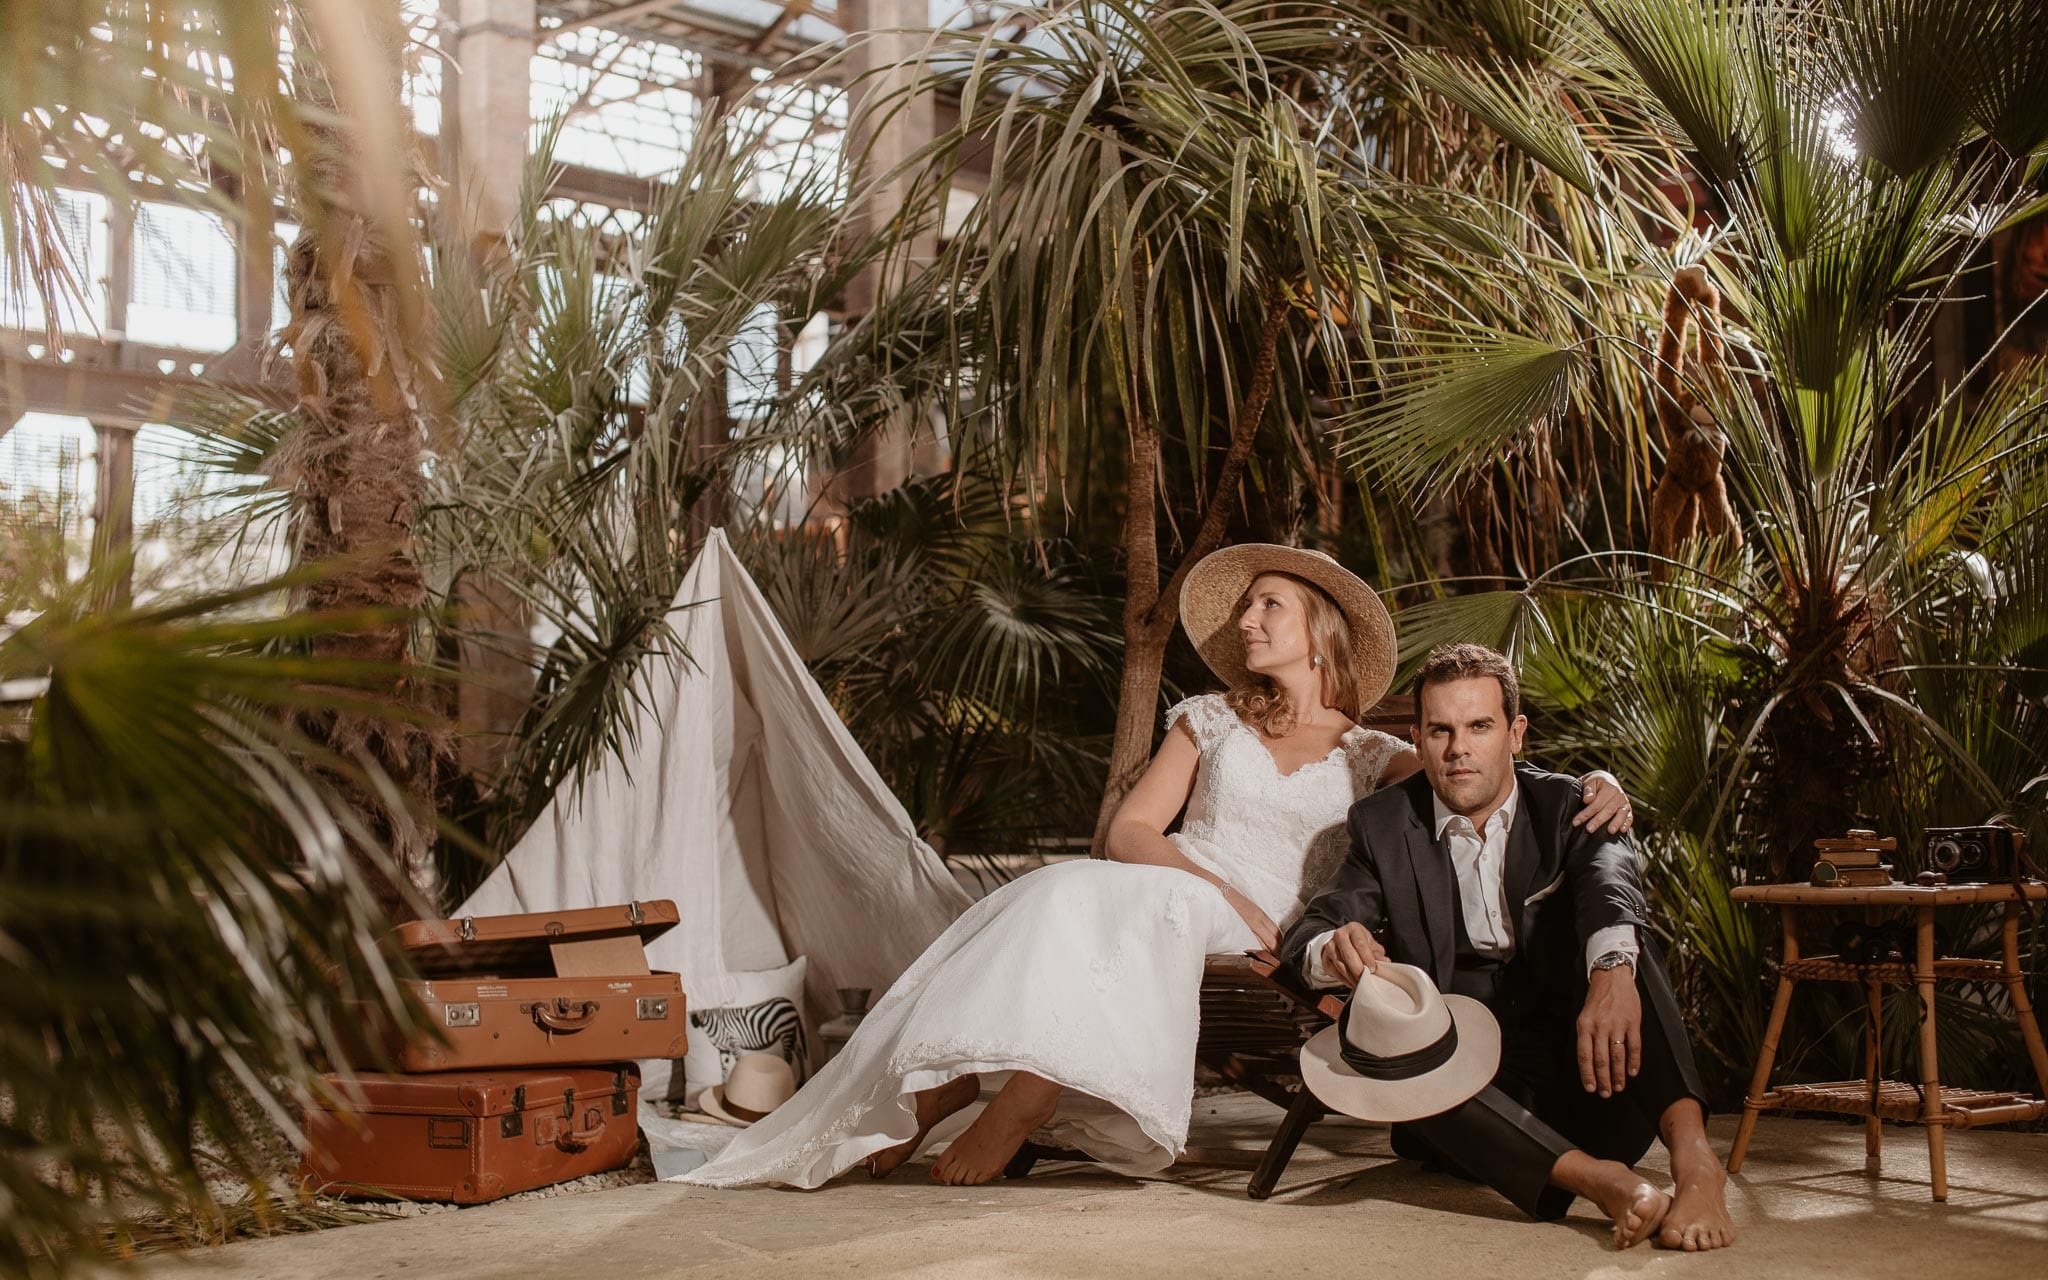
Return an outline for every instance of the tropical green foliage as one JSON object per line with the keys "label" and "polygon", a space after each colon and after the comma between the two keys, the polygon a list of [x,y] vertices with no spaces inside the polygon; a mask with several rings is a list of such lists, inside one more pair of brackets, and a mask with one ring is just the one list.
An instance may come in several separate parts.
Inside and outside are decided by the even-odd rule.
{"label": "tropical green foliage", "polygon": [[908,809],[920,835],[949,859],[988,879],[1002,879],[1047,842],[1086,828],[1100,796],[1105,702],[1115,683],[1116,601],[1072,546],[1027,538],[995,486],[966,472],[917,482],[852,507],[836,537],[812,531],[760,532],[739,544],[740,553],[797,649],[870,759]]}
{"label": "tropical green foliage", "polygon": [[[427,477],[412,550],[428,589],[412,622],[414,653],[456,671],[451,701],[480,686],[502,693],[519,712],[503,725],[504,751],[474,757],[440,800],[473,839],[441,843],[446,895],[452,900],[484,870],[464,849],[496,853],[511,845],[557,789],[621,748],[634,706],[636,674],[646,661],[681,661],[668,621],[696,533],[721,516],[718,498],[741,475],[803,470],[812,450],[858,437],[872,423],[835,421],[820,444],[815,397],[800,393],[741,433],[727,431],[728,362],[743,333],[768,309],[785,340],[862,266],[869,251],[848,250],[828,174],[793,183],[774,201],[752,198],[757,148],[747,136],[711,131],[699,138],[633,235],[620,237],[550,209],[551,134],[544,134],[525,181],[517,217],[501,242],[480,253],[456,216],[428,226],[435,363],[442,375],[446,406],[422,424],[440,452]],[[211,394],[182,413],[216,466],[254,482],[273,472],[301,426],[294,416],[233,395]],[[250,485],[250,519],[274,518],[295,496]]]}
{"label": "tropical green foliage", "polygon": [[295,1133],[298,1105],[319,1087],[319,1072],[386,1021],[411,1027],[414,1011],[397,983],[403,967],[380,949],[386,921],[357,870],[383,854],[322,777],[346,774],[382,786],[371,765],[333,757],[291,727],[307,707],[359,708],[381,674],[300,657],[310,635],[362,625],[365,618],[251,612],[251,607],[304,583],[290,580],[156,610],[103,613],[88,582],[0,641],[0,686],[10,690],[0,730],[0,1078],[6,1081],[5,1121],[0,1121],[0,1266],[10,1274],[54,1272],[100,1250],[110,1225],[145,1210],[212,1213],[216,1193],[263,1185],[280,1166],[273,1135]]}
{"label": "tropical green foliage", "polygon": [[990,170],[971,212],[914,290],[945,308],[935,331],[958,381],[947,399],[971,401],[980,410],[954,429],[995,457],[1045,527],[1101,497],[1121,529],[1124,662],[1098,835],[1150,753],[1166,647],[1174,635],[1180,582],[1193,563],[1224,540],[1246,494],[1262,495],[1269,529],[1298,538],[1299,506],[1291,497],[1320,451],[1318,397],[1347,395],[1355,381],[1352,328],[1371,311],[1376,225],[1356,166],[1330,163],[1324,115],[1354,53],[1361,14],[1343,3],[1134,5],[1123,0],[1086,0],[1045,12],[1022,33],[1001,24],[980,35],[938,35],[923,74],[905,92],[959,95],[959,122],[912,159],[911,178],[936,202],[965,158],[991,141]]}
{"label": "tropical green foliage", "polygon": [[[1921,826],[2014,814],[2048,835],[2031,782],[2048,747],[2042,679],[2040,559],[2048,536],[2048,376],[2031,361],[1930,386],[1927,339],[1936,312],[1980,261],[1990,238],[2038,197],[2030,151],[2042,141],[2006,118],[2030,55],[1986,55],[1974,34],[1931,53],[1927,33],[1973,24],[1977,6],[1905,1],[1874,6],[1603,0],[1555,27],[1555,43],[1500,70],[1434,60],[1430,84],[1486,121],[1500,76],[1541,77],[1570,108],[1577,147],[1557,133],[1501,132],[1555,183],[1600,194],[1631,252],[1627,270],[1661,284],[1694,259],[1708,266],[1734,333],[1732,381],[1689,370],[1684,384],[1727,440],[1722,462],[1747,540],[1741,550],[1696,543],[1654,583],[1629,538],[1544,569],[1515,597],[1443,601],[1404,628],[1411,644],[1454,630],[1509,643],[1524,661],[1555,738],[1615,767],[1659,828],[1648,844],[1704,1041],[1740,1062],[1757,1036],[1763,938],[1725,899],[1729,884],[1804,872],[1814,837],[1870,825],[1912,844]],[[1573,407],[1598,408],[1599,352],[1628,352],[1640,397],[1650,399],[1651,335],[1564,307],[1509,327],[1439,311],[1396,339],[1395,394],[1360,411],[1350,438],[1366,464],[1395,484],[1440,483],[1548,431]],[[1714,236],[1663,248],[1625,200],[1680,156],[1707,180],[1717,210]],[[1810,1022],[1796,1038],[1829,1070],[1848,1074],[1855,1019],[1837,1027]],[[1979,1028],[1957,1051],[1997,1074],[2010,1059]],[[1604,129],[1617,104],[1662,135],[1647,146]],[[1577,272],[1539,271],[1535,291],[1577,288]]]}

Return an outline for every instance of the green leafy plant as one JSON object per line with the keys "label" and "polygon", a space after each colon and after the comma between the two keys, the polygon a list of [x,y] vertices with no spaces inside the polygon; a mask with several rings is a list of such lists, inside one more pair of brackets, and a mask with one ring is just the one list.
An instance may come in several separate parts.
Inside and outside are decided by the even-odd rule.
{"label": "green leafy plant", "polygon": [[[1987,58],[1973,39],[1944,54],[1939,76],[1919,35],[1966,21],[1961,6],[1930,0],[1866,7],[1606,0],[1591,6],[1568,55],[1531,63],[1582,105],[1617,100],[1665,135],[1659,147],[1618,143],[1588,110],[1577,127],[1617,226],[1631,216],[1623,196],[1681,151],[1708,182],[1720,211],[1711,246],[1634,237],[1635,268],[1662,283],[1690,260],[1705,264],[1727,308],[1729,377],[1692,368],[1679,381],[1710,427],[1746,539],[1739,551],[1709,538],[1655,563],[1623,543],[1548,567],[1511,598],[1438,601],[1410,638],[1456,630],[1509,645],[1526,661],[1561,738],[1616,769],[1660,827],[1648,847],[1704,1042],[1744,1059],[1757,1037],[1760,941],[1725,905],[1728,885],[1805,873],[1814,838],[1874,824],[1910,845],[1922,824],[1982,820],[2001,809],[2040,823],[2024,790],[2048,744],[2040,698],[2040,541],[2048,535],[2048,377],[2030,360],[1929,387],[1927,341],[1937,307],[1997,230],[2036,200],[2031,133],[1993,128],[2029,56]],[[1394,394],[1361,410],[1351,429],[1357,455],[1394,482],[1438,484],[1545,430],[1574,403],[1598,404],[1597,351],[1632,352],[1645,398],[1659,369],[1639,331],[1599,327],[1586,310],[1565,308],[1513,330],[1438,309],[1403,337]],[[1820,1016],[1793,1034],[1829,1071],[1849,1075],[1856,1024]],[[1548,137],[1517,141],[1533,163],[1573,186],[1588,175],[1577,151]],[[1449,96],[1483,106],[1487,73],[1438,60],[1431,78]],[[1959,1021],[1957,1053],[1998,1070],[1993,1018]],[[1969,927],[1957,941],[1981,948],[1983,929]]]}
{"label": "green leafy plant", "polygon": [[353,1059],[380,1026],[418,1027],[401,962],[382,949],[385,918],[362,869],[379,865],[383,850],[326,779],[350,775],[368,787],[389,787],[368,758],[337,758],[294,726],[309,707],[382,715],[373,692],[386,673],[305,655],[312,636],[374,621],[362,615],[282,614],[264,606],[305,585],[304,576],[158,609],[98,612],[92,583],[83,584],[0,641],[0,680],[15,701],[0,737],[0,1078],[7,1080],[7,1114],[0,1126],[1,1264],[12,1274],[56,1274],[122,1240],[104,1229],[147,1212],[208,1215],[221,1192],[274,1184],[303,1101],[320,1091],[328,1063]]}

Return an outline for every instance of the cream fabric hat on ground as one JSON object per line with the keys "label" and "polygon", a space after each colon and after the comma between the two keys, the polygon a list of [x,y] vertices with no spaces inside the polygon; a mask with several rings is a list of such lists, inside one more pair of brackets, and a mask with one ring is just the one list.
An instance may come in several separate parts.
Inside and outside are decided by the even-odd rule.
{"label": "cream fabric hat on ground", "polygon": [[1236,625],[1240,603],[1253,580],[1263,573],[1283,573],[1306,580],[1328,593],[1348,621],[1362,714],[1380,702],[1390,684],[1397,660],[1394,628],[1387,609],[1370,586],[1325,553],[1276,544],[1246,543],[1222,548],[1201,559],[1181,585],[1181,623],[1208,667],[1232,689],[1246,687],[1252,680]]}
{"label": "cream fabric hat on ground", "polygon": [[1302,1078],[1315,1097],[1338,1112],[1370,1121],[1403,1122],[1440,1114],[1470,1099],[1490,1083],[1500,1060],[1500,1032],[1492,1013],[1480,1002],[1466,997],[1441,995],[1427,974],[1411,966],[1383,963],[1362,978],[1340,1022],[1314,1035],[1301,1050]]}
{"label": "cream fabric hat on ground", "polygon": [[707,1089],[699,1096],[698,1105],[704,1114],[729,1125],[746,1127],[761,1119],[792,1097],[796,1090],[794,1071],[789,1062],[775,1053],[745,1053],[737,1058],[724,1083]]}

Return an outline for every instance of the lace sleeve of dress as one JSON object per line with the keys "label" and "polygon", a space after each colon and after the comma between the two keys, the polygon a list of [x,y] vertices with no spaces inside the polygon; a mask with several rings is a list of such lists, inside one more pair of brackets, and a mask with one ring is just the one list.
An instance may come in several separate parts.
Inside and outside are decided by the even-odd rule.
{"label": "lace sleeve of dress", "polygon": [[1358,797],[1362,798],[1376,790],[1389,762],[1401,752],[1413,749],[1411,743],[1380,731],[1360,726],[1348,731],[1345,741]]}
{"label": "lace sleeve of dress", "polygon": [[1185,720],[1200,751],[1206,752],[1236,719],[1236,714],[1230,708],[1222,695],[1213,693],[1194,696],[1182,701],[1168,710],[1165,717],[1165,725],[1169,732],[1176,723]]}

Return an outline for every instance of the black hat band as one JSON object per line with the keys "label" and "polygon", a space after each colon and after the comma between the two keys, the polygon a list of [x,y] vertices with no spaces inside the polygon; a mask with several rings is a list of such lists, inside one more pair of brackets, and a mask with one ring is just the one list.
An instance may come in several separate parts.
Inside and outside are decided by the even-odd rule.
{"label": "black hat band", "polygon": [[1340,1033],[1339,1048],[1342,1061],[1360,1076],[1380,1080],[1404,1080],[1423,1075],[1440,1067],[1451,1060],[1457,1050],[1458,1040],[1456,1021],[1452,1019],[1443,1035],[1431,1044],[1404,1054],[1384,1056],[1371,1053],[1356,1045],[1348,1036],[1348,1027]]}

